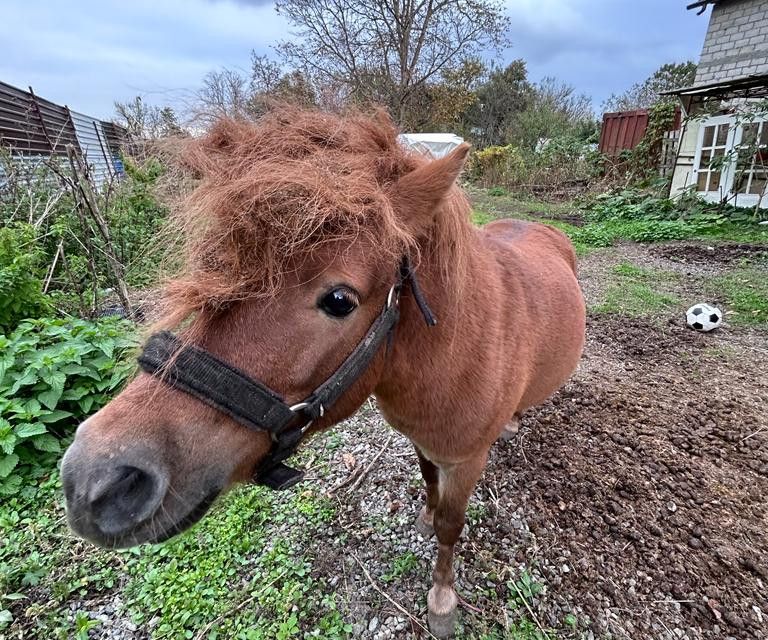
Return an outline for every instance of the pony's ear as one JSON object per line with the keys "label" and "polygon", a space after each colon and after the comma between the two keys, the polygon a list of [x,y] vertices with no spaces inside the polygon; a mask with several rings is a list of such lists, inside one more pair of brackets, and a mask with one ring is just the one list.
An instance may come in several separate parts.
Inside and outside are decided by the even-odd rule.
{"label": "pony's ear", "polygon": [[461,172],[470,148],[469,144],[463,143],[449,154],[442,158],[422,165],[399,179],[388,190],[388,195],[395,211],[410,228],[415,235],[420,235],[426,232],[433,224],[437,207],[447,195]]}

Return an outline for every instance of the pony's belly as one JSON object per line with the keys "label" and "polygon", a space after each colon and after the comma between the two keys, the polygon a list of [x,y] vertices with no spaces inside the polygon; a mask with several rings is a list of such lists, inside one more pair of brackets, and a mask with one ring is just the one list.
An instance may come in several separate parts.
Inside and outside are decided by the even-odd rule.
{"label": "pony's belly", "polygon": [[479,409],[468,402],[460,409],[454,408],[443,412],[434,407],[429,419],[418,420],[408,416],[399,415],[380,400],[379,405],[382,414],[390,426],[408,438],[422,453],[429,460],[439,466],[457,464],[475,456],[479,451],[486,449],[497,439],[502,426],[508,422],[513,414],[516,400],[505,404],[501,407]]}
{"label": "pony's belly", "polygon": [[578,303],[570,307],[571,325],[569,330],[551,334],[559,336],[556,340],[542,343],[541,351],[536,359],[529,381],[522,394],[517,409],[520,412],[542,403],[550,397],[567,382],[577,368],[583,350],[586,320],[583,301],[580,308]]}

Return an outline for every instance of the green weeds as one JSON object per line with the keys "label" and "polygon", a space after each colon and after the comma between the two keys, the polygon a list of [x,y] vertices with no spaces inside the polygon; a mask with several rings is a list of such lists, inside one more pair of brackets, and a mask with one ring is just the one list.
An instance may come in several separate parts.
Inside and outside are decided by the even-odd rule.
{"label": "green weeds", "polygon": [[728,317],[729,322],[753,326],[768,325],[768,271],[757,268],[741,268],[729,273],[718,276],[712,279],[709,284],[709,288],[712,293],[713,298],[722,298],[731,313]]}
{"label": "green weeds", "polygon": [[59,439],[71,433],[78,422],[92,411],[104,405],[134,370],[134,364],[122,359],[123,354],[137,345],[130,322],[114,319],[106,319],[96,322],[77,320],[38,319],[23,321],[9,336],[0,335],[0,494],[9,495],[22,489],[22,474],[38,475],[53,467],[53,459],[61,450]]}
{"label": "green weeds", "polygon": [[646,316],[666,311],[679,304],[678,298],[672,294],[656,289],[658,285],[676,280],[676,275],[672,273],[656,270],[645,269],[628,262],[622,262],[614,267],[612,280],[605,293],[603,302],[596,306],[593,310],[599,313],[619,313],[630,316]]}
{"label": "green weeds", "polygon": [[382,582],[394,582],[411,573],[419,566],[419,560],[416,555],[409,551],[396,557],[393,562],[389,571],[381,576]]}
{"label": "green weeds", "polygon": [[[329,502],[308,491],[286,498],[259,487],[245,486],[225,496],[199,524],[185,534],[159,546],[142,546],[120,552],[98,550],[74,539],[65,526],[58,479],[55,475],[43,483],[35,498],[13,497],[0,507],[0,628],[23,629],[34,637],[69,639],[81,637],[100,623],[77,611],[73,622],[69,621],[69,603],[112,590],[119,587],[124,608],[116,613],[151,631],[154,640],[196,637],[203,629],[206,640],[300,638],[311,629],[310,637],[337,639],[348,637],[351,629],[338,610],[336,600],[323,580],[312,575],[312,557],[303,552],[311,535],[333,514]],[[407,559],[396,566],[403,572],[409,568]],[[291,514],[287,520],[279,518],[279,514]]]}

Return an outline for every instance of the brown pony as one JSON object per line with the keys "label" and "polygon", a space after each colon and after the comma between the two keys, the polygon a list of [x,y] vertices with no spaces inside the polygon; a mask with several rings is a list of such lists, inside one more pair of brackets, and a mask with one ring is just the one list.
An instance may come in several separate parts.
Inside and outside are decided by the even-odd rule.
{"label": "brown pony", "polygon": [[[438,553],[428,600],[429,623],[435,636],[451,635],[457,613],[453,565],[454,548],[464,524],[467,501],[483,471],[490,448],[499,437],[513,430],[518,413],[544,400],[569,378],[581,356],[586,312],[575,274],[575,254],[566,236],[549,226],[505,219],[478,229],[470,223],[470,205],[456,182],[469,148],[465,144],[443,159],[428,161],[401,148],[394,125],[386,117],[340,116],[283,107],[252,123],[224,121],[191,147],[186,158],[202,180],[185,206],[186,267],[168,289],[164,325],[181,327],[181,337],[280,393],[287,403],[298,402],[332,374],[360,342],[383,308],[403,256],[409,256],[424,295],[438,321],[432,328],[425,323],[411,287],[403,289],[399,321],[389,345],[382,346],[364,372],[309,430],[322,432],[355,412],[372,393],[389,423],[413,442],[426,486],[426,504],[416,521],[421,530],[437,533]],[[121,547],[167,539],[199,520],[219,494],[235,482],[248,481],[272,447],[268,433],[249,430],[225,414],[143,372],[109,404],[82,424],[61,465],[70,525],[80,535],[102,546]]]}

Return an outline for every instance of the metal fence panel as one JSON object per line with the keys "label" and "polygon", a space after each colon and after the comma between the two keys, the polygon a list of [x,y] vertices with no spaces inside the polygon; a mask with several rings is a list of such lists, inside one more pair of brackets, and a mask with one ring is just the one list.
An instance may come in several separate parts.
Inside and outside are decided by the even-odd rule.
{"label": "metal fence panel", "polygon": [[93,181],[98,185],[102,184],[113,179],[115,175],[114,164],[112,154],[109,150],[103,130],[99,121],[78,112],[70,111],[71,116],[76,132],[79,145],[84,159],[90,170]]}
{"label": "metal fence panel", "polygon": [[640,141],[645,133],[648,123],[648,111],[644,109],[630,111],[604,114],[599,144],[599,151],[610,156],[614,156],[626,149],[633,149]]}
{"label": "metal fence panel", "polygon": [[[624,150],[634,149],[642,139],[648,127],[649,112],[646,108],[631,111],[604,113],[599,144],[599,151],[609,156],[617,156]],[[681,126],[681,112],[678,106],[675,111],[675,117],[672,130],[677,131]]]}
{"label": "metal fence panel", "polygon": [[126,139],[126,132],[122,127],[76,112],[71,112],[68,108],[36,96],[32,91],[24,91],[0,81],[0,146],[8,149],[13,160],[27,165],[32,157],[66,156],[67,146],[74,147],[82,156],[85,162],[90,167],[92,180],[98,187],[122,174],[122,164],[120,160],[120,150]]}
{"label": "metal fence panel", "polygon": [[67,144],[76,144],[75,132],[66,108],[4,83],[0,81],[0,144],[18,153],[47,155],[54,154],[64,154]]}

